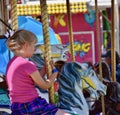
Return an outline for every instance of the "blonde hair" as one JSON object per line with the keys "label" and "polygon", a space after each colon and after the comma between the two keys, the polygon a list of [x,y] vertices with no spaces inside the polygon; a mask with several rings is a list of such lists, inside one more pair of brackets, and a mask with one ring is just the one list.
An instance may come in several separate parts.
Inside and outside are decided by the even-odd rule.
{"label": "blonde hair", "polygon": [[27,41],[27,43],[37,42],[37,39],[35,35],[31,32],[27,30],[25,30],[21,29],[23,30],[18,30],[12,35],[14,36],[9,37],[7,41],[7,47],[12,51],[19,50],[23,44],[24,45]]}

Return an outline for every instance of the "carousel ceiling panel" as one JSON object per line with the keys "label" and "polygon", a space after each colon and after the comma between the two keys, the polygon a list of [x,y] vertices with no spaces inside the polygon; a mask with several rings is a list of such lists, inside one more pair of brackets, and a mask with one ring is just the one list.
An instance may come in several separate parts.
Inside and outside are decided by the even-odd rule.
{"label": "carousel ceiling panel", "polygon": [[[25,4],[18,4],[17,7],[17,11],[18,15],[40,15],[41,13],[40,4],[36,3],[32,4],[31,3],[27,3]],[[66,3],[67,2],[59,2],[61,1],[57,2],[58,1],[54,2],[50,2],[50,0],[48,4],[47,2],[48,14],[66,13],[67,12]],[[73,2],[70,2],[71,10],[72,13],[85,12],[87,11],[87,5],[85,1],[79,2],[81,0],[77,1],[77,0]]]}
{"label": "carousel ceiling panel", "polygon": [[[110,8],[111,6],[111,4],[112,0],[97,0],[99,10],[100,9]],[[95,7],[95,0],[92,0],[88,1],[89,6],[94,7]],[[117,6],[119,6],[120,4],[120,0],[114,0],[115,6],[119,5]]]}

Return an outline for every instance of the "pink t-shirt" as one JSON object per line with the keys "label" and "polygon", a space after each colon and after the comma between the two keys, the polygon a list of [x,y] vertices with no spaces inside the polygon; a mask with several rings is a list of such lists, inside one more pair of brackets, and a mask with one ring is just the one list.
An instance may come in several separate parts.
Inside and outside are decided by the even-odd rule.
{"label": "pink t-shirt", "polygon": [[35,88],[35,85],[31,77],[30,78],[30,74],[36,71],[37,69],[34,63],[31,62],[21,57],[14,56],[10,61],[8,64],[6,75],[7,83],[8,83],[8,87],[10,99],[12,103],[14,102],[18,102],[23,103],[31,101],[39,96],[38,95],[38,94]]}

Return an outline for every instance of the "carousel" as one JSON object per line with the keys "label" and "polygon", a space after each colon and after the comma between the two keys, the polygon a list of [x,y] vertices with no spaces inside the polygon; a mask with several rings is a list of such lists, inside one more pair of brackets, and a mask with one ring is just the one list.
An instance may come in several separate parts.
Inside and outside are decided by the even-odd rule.
{"label": "carousel", "polygon": [[[0,59],[2,60],[0,72],[0,115],[11,115],[10,103],[5,76],[6,67],[9,60],[13,57],[13,53],[9,51],[5,44],[8,37],[9,37],[18,29],[25,29],[30,31],[34,33],[37,37],[38,41],[36,50],[34,54],[34,58],[29,59],[34,62],[39,69],[45,64],[47,65],[46,72],[46,77],[50,77],[52,70],[51,66],[49,64],[51,58],[54,58],[56,68],[60,69],[58,77],[52,87],[46,91],[44,91],[48,94],[47,100],[72,115],[120,115],[120,86],[116,79],[116,58],[115,51],[119,49],[119,40],[114,38],[118,38],[119,30],[117,23],[118,19],[119,0],[108,0],[107,6],[98,0],[38,0],[34,1],[30,0],[0,0],[0,38]],[[110,41],[111,51],[112,53],[111,58],[112,68],[111,73],[107,63],[103,60],[101,56],[107,49],[106,33],[109,32],[111,36]],[[102,25],[106,21],[106,29],[108,30],[104,30]],[[42,56],[45,56],[47,60],[43,60]],[[38,90],[42,96],[42,91],[38,89]],[[109,17],[107,14],[109,11]]]}

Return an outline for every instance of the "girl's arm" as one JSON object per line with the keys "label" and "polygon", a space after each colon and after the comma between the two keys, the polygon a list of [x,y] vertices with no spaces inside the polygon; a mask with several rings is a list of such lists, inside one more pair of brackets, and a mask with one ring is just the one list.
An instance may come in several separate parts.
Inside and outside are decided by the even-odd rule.
{"label": "girl's arm", "polygon": [[52,59],[50,62],[50,63],[52,70],[54,70],[51,75],[46,81],[42,78],[45,74],[46,73],[45,70],[45,66],[42,68],[40,72],[38,71],[33,72],[31,75],[32,78],[35,83],[42,89],[46,89],[50,88],[52,84],[55,80],[58,75],[58,71],[56,71],[53,61]]}
{"label": "girl's arm", "polygon": [[41,76],[39,72],[40,71],[36,71],[32,73],[31,76],[31,77],[35,83],[36,84],[42,89],[46,90],[47,89],[51,87],[52,85],[52,83],[54,83],[56,76],[57,78],[58,72],[53,73],[50,77],[51,78],[49,78],[45,81]]}

